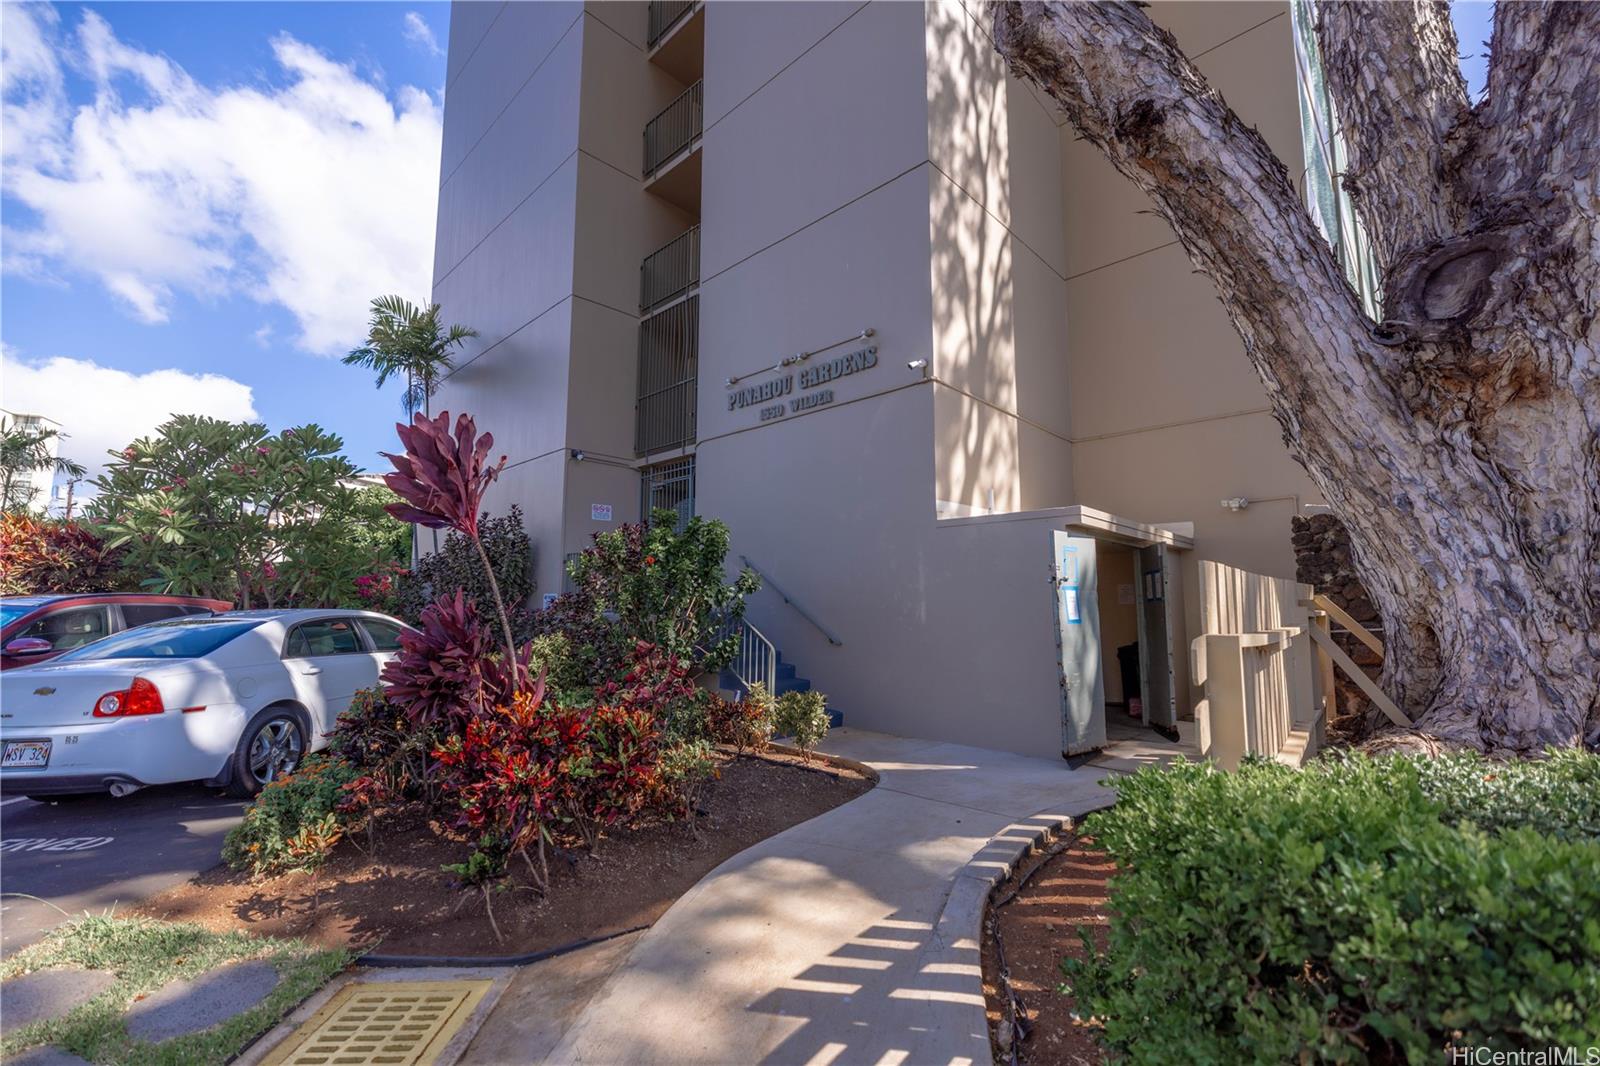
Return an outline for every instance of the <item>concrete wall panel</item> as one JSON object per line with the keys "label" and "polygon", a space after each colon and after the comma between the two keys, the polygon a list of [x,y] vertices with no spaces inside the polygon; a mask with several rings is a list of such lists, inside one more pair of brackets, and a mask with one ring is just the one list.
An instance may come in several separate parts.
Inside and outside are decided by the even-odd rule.
{"label": "concrete wall panel", "polygon": [[522,202],[568,162],[578,146],[580,72],[584,35],[576,30],[564,36],[531,80],[510,102],[504,114],[479,143],[445,179],[439,194],[439,223],[435,249],[435,277],[446,275]]}
{"label": "concrete wall panel", "polygon": [[553,0],[547,3],[508,3],[457,74],[451,80],[446,99],[446,113],[442,143],[441,177],[451,174],[568,32],[576,30],[583,6],[573,0]]}
{"label": "concrete wall panel", "polygon": [[[705,133],[702,270],[708,276],[818,220],[822,216],[927,160],[922,8],[915,4],[874,3],[850,20],[845,29],[831,34]],[[711,51],[708,40],[706,85],[721,82],[724,64],[737,61],[737,49]],[[719,8],[708,13],[708,39],[725,11]],[[764,11],[767,5],[729,5]]]}
{"label": "concrete wall panel", "polygon": [[708,128],[860,10],[869,5],[853,0],[777,0],[759,3],[713,3],[708,5],[705,46],[708,64],[714,63],[714,76],[706,78],[705,121]]}

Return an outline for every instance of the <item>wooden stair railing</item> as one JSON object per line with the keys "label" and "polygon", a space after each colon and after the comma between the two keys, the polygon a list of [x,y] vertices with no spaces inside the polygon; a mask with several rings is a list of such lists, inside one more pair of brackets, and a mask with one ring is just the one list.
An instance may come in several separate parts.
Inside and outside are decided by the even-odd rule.
{"label": "wooden stair railing", "polygon": [[1397,725],[1408,727],[1414,724],[1333,639],[1329,620],[1335,621],[1375,653],[1381,661],[1385,654],[1382,642],[1324,594],[1314,594],[1309,601],[1301,601],[1301,605],[1310,609],[1314,623],[1309,631],[1317,650],[1324,697],[1324,721],[1331,721],[1333,715],[1334,685],[1333,667],[1337,665],[1386,716]]}

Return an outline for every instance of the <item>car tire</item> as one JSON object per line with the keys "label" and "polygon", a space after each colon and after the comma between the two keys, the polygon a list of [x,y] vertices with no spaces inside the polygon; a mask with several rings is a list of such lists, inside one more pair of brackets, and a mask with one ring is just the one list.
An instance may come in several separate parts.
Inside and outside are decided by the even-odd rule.
{"label": "car tire", "polygon": [[253,797],[267,784],[288,775],[298,768],[307,753],[306,730],[302,717],[292,708],[287,706],[267,707],[252,719],[244,731],[234,754],[229,792],[238,797]]}

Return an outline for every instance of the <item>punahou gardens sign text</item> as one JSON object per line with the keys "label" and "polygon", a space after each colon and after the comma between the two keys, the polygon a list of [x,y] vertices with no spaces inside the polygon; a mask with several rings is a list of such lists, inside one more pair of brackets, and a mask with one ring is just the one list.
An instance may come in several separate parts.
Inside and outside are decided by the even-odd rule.
{"label": "punahou gardens sign text", "polygon": [[[832,389],[819,389],[821,385],[878,365],[878,348],[873,345],[824,361],[758,384],[737,389],[728,395],[728,410],[733,411],[753,406],[760,407],[759,420],[764,422],[832,403],[835,397]],[[798,379],[799,395],[794,395]]]}

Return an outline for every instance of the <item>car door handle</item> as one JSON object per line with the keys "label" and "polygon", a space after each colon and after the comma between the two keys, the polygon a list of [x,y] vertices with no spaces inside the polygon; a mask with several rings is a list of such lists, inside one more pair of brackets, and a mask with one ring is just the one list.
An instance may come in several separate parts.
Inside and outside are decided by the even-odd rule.
{"label": "car door handle", "polygon": [[316,666],[308,666],[302,668],[302,673],[306,675],[317,675],[321,673],[322,669]]}

